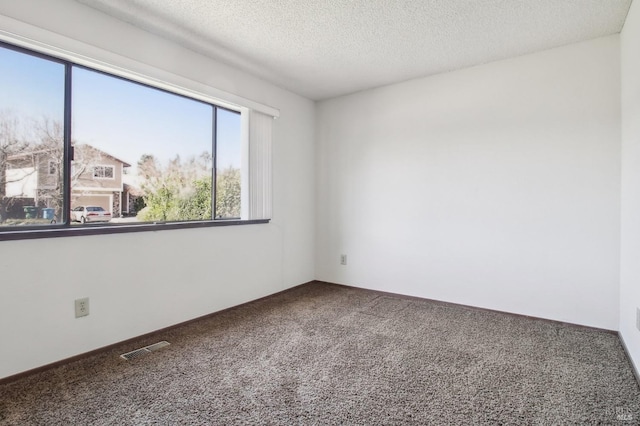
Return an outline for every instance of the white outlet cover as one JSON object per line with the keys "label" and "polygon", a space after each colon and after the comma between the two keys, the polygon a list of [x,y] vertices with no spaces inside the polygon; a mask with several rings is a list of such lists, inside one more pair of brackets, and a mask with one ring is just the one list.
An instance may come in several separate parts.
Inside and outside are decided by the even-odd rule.
{"label": "white outlet cover", "polygon": [[88,316],[90,311],[89,306],[89,298],[83,298],[79,299],[75,299],[75,317],[77,318],[81,317]]}

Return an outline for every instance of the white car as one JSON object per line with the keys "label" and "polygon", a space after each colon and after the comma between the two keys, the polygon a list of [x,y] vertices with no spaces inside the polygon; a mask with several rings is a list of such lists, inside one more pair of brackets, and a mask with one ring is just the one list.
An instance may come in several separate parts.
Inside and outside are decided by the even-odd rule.
{"label": "white car", "polygon": [[103,208],[99,206],[78,206],[71,210],[70,218],[71,222],[91,223],[96,222],[109,222],[111,219],[111,213],[107,211]]}

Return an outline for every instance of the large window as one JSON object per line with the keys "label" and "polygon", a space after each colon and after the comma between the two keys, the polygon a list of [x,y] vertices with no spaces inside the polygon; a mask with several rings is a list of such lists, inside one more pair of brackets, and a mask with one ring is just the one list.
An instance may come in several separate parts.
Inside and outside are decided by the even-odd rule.
{"label": "large window", "polygon": [[[229,221],[245,219],[269,219],[250,214],[250,193],[263,191],[248,180],[250,142],[246,134],[250,128],[240,112],[163,90],[12,46],[0,44],[0,197],[0,233],[18,229],[101,227],[112,228],[116,225]],[[80,217],[83,212],[95,212],[95,208],[108,213],[92,224],[92,217]]]}

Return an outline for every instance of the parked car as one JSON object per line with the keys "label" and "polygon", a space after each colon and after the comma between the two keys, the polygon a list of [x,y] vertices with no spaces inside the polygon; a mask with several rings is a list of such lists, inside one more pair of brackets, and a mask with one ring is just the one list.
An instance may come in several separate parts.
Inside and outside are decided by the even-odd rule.
{"label": "parked car", "polygon": [[111,213],[107,211],[103,208],[99,206],[78,206],[71,210],[70,218],[72,222],[90,223],[95,222],[109,222],[111,219]]}

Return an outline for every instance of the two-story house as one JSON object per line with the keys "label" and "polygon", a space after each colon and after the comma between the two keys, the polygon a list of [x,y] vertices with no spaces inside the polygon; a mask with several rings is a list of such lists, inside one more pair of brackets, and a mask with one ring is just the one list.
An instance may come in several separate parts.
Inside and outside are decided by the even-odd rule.
{"label": "two-story house", "polygon": [[[131,165],[106,152],[86,144],[74,146],[74,157],[71,169],[71,207],[86,205],[100,206],[111,213],[113,217],[120,217],[124,211],[128,211],[131,199],[129,192],[133,189],[124,183],[123,176]],[[60,209],[62,205],[62,190],[60,186],[63,181],[59,167],[63,157],[61,149],[39,146],[7,157],[3,177],[0,182],[3,187],[3,197],[21,200],[21,204]]]}
{"label": "two-story house", "polygon": [[123,176],[131,165],[116,157],[92,146],[84,144],[75,146],[74,160],[72,164],[71,172],[72,176],[71,207],[86,205],[100,206],[112,213],[112,217],[118,217],[122,216],[124,206],[128,205],[128,196],[125,192],[125,185]]}

